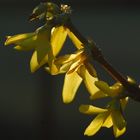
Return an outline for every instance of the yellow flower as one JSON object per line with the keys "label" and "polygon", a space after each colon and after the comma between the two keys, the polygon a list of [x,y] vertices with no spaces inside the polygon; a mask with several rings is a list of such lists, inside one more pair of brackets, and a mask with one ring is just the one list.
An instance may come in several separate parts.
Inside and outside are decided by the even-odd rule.
{"label": "yellow flower", "polygon": [[[15,44],[16,45],[15,48],[17,50],[30,50],[34,49],[35,50],[33,54],[30,63],[32,73],[33,72],[44,63],[45,60],[47,55],[51,48],[50,43],[50,39],[51,31],[52,27],[47,25],[44,26],[39,28],[34,32],[30,33],[20,34],[8,37],[5,43],[5,45]],[[37,65],[36,67],[36,63],[38,63]]]}
{"label": "yellow flower", "polygon": [[[116,98],[119,97],[123,97],[127,95],[125,92],[125,90],[122,84],[118,82],[117,82],[111,86],[109,86],[106,82],[102,81],[96,81],[95,84],[99,90],[93,94],[91,95],[90,99],[94,99],[92,100],[106,97]],[[131,84],[135,84],[136,82],[135,80],[128,76],[127,77],[127,81],[131,83]]]}
{"label": "yellow flower", "polygon": [[122,114],[122,111],[125,107],[127,103],[128,98],[124,98],[120,103],[120,104],[119,108],[117,105],[117,108],[115,103],[109,105],[106,109],[100,108],[90,105],[82,105],[79,107],[79,111],[82,113],[90,115],[98,114],[85,130],[84,135],[91,136],[95,135],[100,129],[101,127],[105,127],[108,128],[113,127],[113,132],[115,137],[118,137],[122,135],[126,130],[126,120],[125,122],[124,118]]}
{"label": "yellow flower", "polygon": [[121,83],[118,82],[111,86],[109,86],[106,82],[102,81],[99,81],[95,82],[95,84],[100,90],[94,93],[90,98],[91,99],[97,99],[101,98],[108,97],[108,96],[113,98],[118,97],[123,91],[124,93],[124,89]]}
{"label": "yellow flower", "polygon": [[[42,26],[44,27],[39,28],[34,32],[30,33],[20,34],[12,36],[8,36],[6,41],[5,44],[6,45],[14,44],[17,46],[13,47],[17,50],[27,51],[30,50],[34,49],[35,50],[33,53],[30,63],[31,72],[34,72],[43,65],[49,61],[49,63],[51,66],[52,58],[58,54],[62,47],[65,41],[67,36],[67,32],[65,28],[62,26],[57,27],[52,29],[52,26],[47,24],[48,25]],[[51,57],[48,57],[48,53],[49,55]]]}
{"label": "yellow flower", "polygon": [[64,81],[62,96],[63,96],[63,102],[65,103],[69,103],[74,99],[76,92],[78,89],[82,81],[84,81],[84,83],[87,89],[91,95],[98,90],[94,83],[98,80],[97,77],[96,72],[92,65],[88,62],[88,56],[85,54],[84,49],[81,49],[79,50],[73,54],[61,56],[56,59],[55,62],[54,62],[57,67],[59,73],[66,73]]}
{"label": "yellow flower", "polygon": [[[18,50],[26,51],[34,49],[35,50],[32,56],[30,63],[31,72],[34,72],[43,65],[47,63],[48,63],[49,67],[49,72],[54,75],[57,71],[57,69],[54,63],[54,60],[56,56],[60,51],[66,39],[67,35],[68,35],[76,47],[79,49],[83,48],[82,44],[76,36],[67,28],[64,25],[67,20],[67,18],[69,18],[68,14],[70,11],[70,7],[67,5],[61,5],[61,7],[59,7],[55,4],[50,2],[45,2],[47,3],[42,3],[36,7],[34,9],[30,18],[31,21],[35,19],[40,19],[46,17],[46,24],[43,26],[37,29],[35,32],[20,34],[12,36],[8,36],[5,45],[16,44],[15,49]],[[60,20],[61,20],[59,25],[51,25],[54,24],[47,20],[53,20],[51,19],[55,17],[56,17]]]}

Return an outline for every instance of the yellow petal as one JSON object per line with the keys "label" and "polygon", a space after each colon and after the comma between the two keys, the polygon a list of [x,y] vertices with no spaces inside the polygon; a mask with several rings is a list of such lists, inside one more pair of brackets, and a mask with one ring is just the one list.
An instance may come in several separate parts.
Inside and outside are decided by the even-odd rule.
{"label": "yellow petal", "polygon": [[15,49],[19,50],[23,51],[21,50],[26,51],[33,49],[35,49],[38,45],[37,38],[36,34],[35,36],[33,36],[24,40],[21,40],[15,43],[17,46],[16,45]]}
{"label": "yellow petal", "polygon": [[79,111],[82,113],[90,115],[102,113],[108,111],[107,109],[104,109],[90,105],[82,105],[79,107]]}
{"label": "yellow petal", "polygon": [[62,94],[63,98],[63,102],[66,103],[70,103],[74,98],[78,88],[79,88],[80,85],[82,81],[82,78],[75,72],[74,72],[70,74],[66,74],[65,76],[63,88],[63,93]]}
{"label": "yellow petal", "polygon": [[34,47],[32,46],[22,46],[18,45],[14,47],[15,50],[22,51],[28,51],[34,49]]}
{"label": "yellow petal", "polygon": [[106,113],[102,113],[98,115],[95,117],[95,118],[86,129],[84,133],[84,135],[91,136],[97,133],[102,126],[103,122],[104,122],[107,116],[107,114]]}
{"label": "yellow petal", "polygon": [[48,43],[47,41],[45,45],[47,46],[39,46],[35,48],[35,49],[37,53],[37,60],[39,64],[49,52],[51,48],[49,41]]}
{"label": "yellow petal", "polygon": [[82,63],[80,57],[81,53],[83,53],[83,50],[79,50],[77,51],[73,54],[69,54],[67,55],[61,56],[55,59],[54,63],[57,67],[59,69],[59,73],[62,73],[67,72],[69,74],[77,70],[78,68],[81,64]]}
{"label": "yellow petal", "polygon": [[113,124],[111,115],[109,115],[104,122],[102,126],[103,127],[107,127],[108,128],[112,127]]}
{"label": "yellow petal", "polygon": [[65,64],[60,67],[56,65],[53,63],[48,65],[50,66],[49,67],[45,67],[45,70],[51,74],[52,75],[56,75],[66,73],[68,71],[69,67],[67,64]]}
{"label": "yellow petal", "polygon": [[80,56],[81,53],[83,53],[83,50],[80,50],[76,51],[76,52],[72,54],[68,54],[63,56],[58,57],[55,61],[56,66],[57,65],[61,65],[69,62],[74,60],[75,59]]}
{"label": "yellow petal", "polygon": [[113,84],[115,85],[110,86],[110,90],[112,90],[110,92],[110,96],[115,97],[122,93],[123,92],[123,88],[122,84],[117,82],[118,83]]}
{"label": "yellow petal", "polygon": [[69,54],[67,55],[62,56],[58,57],[55,61],[55,64],[60,65],[62,65],[69,62],[75,58],[75,54],[71,54],[70,56]]}
{"label": "yellow petal", "polygon": [[18,45],[13,48],[20,51],[22,51],[24,50],[24,47]]}
{"label": "yellow petal", "polygon": [[55,56],[59,53],[62,48],[67,36],[67,30],[64,28],[66,27],[61,26],[54,28],[54,29],[51,36],[51,42],[53,54]]}
{"label": "yellow petal", "polygon": [[54,61],[54,64],[57,68],[57,74],[65,73],[68,72],[69,68],[70,70],[71,62],[61,65],[63,66],[59,65],[56,65]]}
{"label": "yellow petal", "polygon": [[37,57],[37,51],[34,51],[34,52],[30,61],[30,68],[32,73],[36,71],[38,69],[48,61],[48,55],[46,55],[40,63],[38,62]]}
{"label": "yellow petal", "polygon": [[111,112],[111,116],[112,116],[113,123],[119,130],[123,129],[126,125],[126,122],[123,117],[120,111],[120,110],[113,109]]}
{"label": "yellow petal", "polygon": [[79,49],[83,48],[83,45],[79,39],[68,29],[67,28],[69,38],[70,38],[75,46]]}
{"label": "yellow petal", "polygon": [[123,134],[125,133],[126,129],[126,127],[124,127],[124,128],[120,130],[115,126],[113,126],[114,137],[115,136],[117,138]]}
{"label": "yellow petal", "polygon": [[122,93],[123,91],[123,86],[119,83],[115,83],[114,85],[110,86],[105,82],[103,81],[99,81],[95,82],[95,84],[100,90],[106,94],[111,97],[115,97]]}
{"label": "yellow petal", "polygon": [[108,84],[106,82],[102,81],[96,81],[95,84],[100,90],[106,94],[110,95],[111,91]]}
{"label": "yellow petal", "polygon": [[80,60],[76,60],[78,61],[73,62],[70,67],[70,68],[67,73],[69,74],[73,72],[78,70],[82,63]]}
{"label": "yellow petal", "polygon": [[90,97],[91,100],[94,100],[107,97],[109,96],[107,94],[103,94],[105,93],[103,92],[99,90],[99,91],[96,92],[92,95]]}
{"label": "yellow petal", "polygon": [[65,73],[70,69],[71,63],[71,62],[64,64],[60,67],[57,68],[59,68],[59,72],[64,73]]}
{"label": "yellow petal", "polygon": [[6,45],[15,44],[23,40],[33,37],[35,34],[36,33],[27,33],[23,34],[20,34],[12,36],[8,36],[6,41],[5,44]]}
{"label": "yellow petal", "polygon": [[[45,25],[41,27],[36,30],[33,34],[33,36],[29,37],[19,41],[15,42],[15,44],[19,46],[15,47],[15,49],[25,50],[36,49],[38,50],[38,48],[42,49],[44,48],[48,49],[48,45],[50,41],[51,30],[51,26],[47,26]],[[49,44],[49,48],[51,48],[50,46]]]}
{"label": "yellow petal", "polygon": [[125,109],[129,99],[127,96],[126,98],[122,99],[120,99],[120,102],[122,110],[124,110]]}
{"label": "yellow petal", "polygon": [[91,95],[93,95],[98,91],[100,90],[95,86],[95,81],[99,80],[98,79],[90,75],[88,71],[87,70],[84,65],[83,65],[79,68],[78,73],[83,79],[85,85],[88,91]]}
{"label": "yellow petal", "polygon": [[50,72],[52,75],[56,75],[61,73],[60,70],[60,66],[55,64],[54,61],[55,63],[55,55],[54,57],[53,53],[51,49],[48,54],[48,63],[50,71]]}
{"label": "yellow petal", "polygon": [[48,60],[49,64],[48,62],[49,66],[50,74],[53,75],[57,75],[63,73],[65,72],[59,70],[57,66],[55,65],[53,59],[50,63]]}

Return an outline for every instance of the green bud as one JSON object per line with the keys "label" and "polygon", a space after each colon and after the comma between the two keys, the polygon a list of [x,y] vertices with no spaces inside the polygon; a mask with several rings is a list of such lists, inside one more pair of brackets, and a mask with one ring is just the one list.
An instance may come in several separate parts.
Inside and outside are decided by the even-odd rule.
{"label": "green bud", "polygon": [[51,19],[56,15],[61,13],[61,11],[59,7],[55,4],[50,2],[45,2],[47,3],[41,3],[33,9],[33,11],[30,17],[29,18],[30,21],[32,21],[36,19],[41,19],[46,18],[48,19],[46,20]]}

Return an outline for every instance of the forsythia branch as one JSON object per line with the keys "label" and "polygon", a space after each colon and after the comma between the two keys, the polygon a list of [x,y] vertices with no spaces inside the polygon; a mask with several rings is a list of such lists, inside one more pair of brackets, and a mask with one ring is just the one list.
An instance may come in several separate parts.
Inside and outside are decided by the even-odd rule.
{"label": "forsythia branch", "polygon": [[[136,101],[140,101],[140,88],[132,78],[128,77],[127,78],[118,72],[105,58],[101,51],[92,40],[86,39],[77,29],[72,23],[70,18],[72,9],[67,5],[63,5],[59,6],[54,3],[50,2],[45,2],[35,7],[29,19],[30,21],[37,20],[45,19],[45,24],[37,29],[33,32],[15,35],[11,36],[7,36],[7,39],[4,45],[8,45],[12,44],[17,45],[13,48],[20,51],[27,51],[34,50],[30,62],[30,66],[31,72],[34,72],[46,64],[45,69],[50,75],[65,74],[62,94],[63,102],[66,103],[70,103],[74,100],[76,93],[82,82],[83,82],[87,90],[90,95],[90,100],[94,100],[108,97],[111,99],[104,108],[97,107],[92,105],[82,105],[78,108],[80,112],[88,115],[97,115],[85,130],[84,135],[91,136],[95,134],[99,131],[101,127],[111,128],[112,126],[113,130],[114,136],[117,137],[121,136],[126,130],[126,123],[123,112],[128,102],[129,97]],[[98,73],[94,67],[90,62],[90,58],[97,61],[113,78],[116,82],[111,86],[107,83],[98,78]],[[64,45],[67,37],[72,41],[77,50],[71,54],[65,54],[59,57],[58,55]]]}
{"label": "forsythia branch", "polygon": [[[101,51],[96,45],[94,42],[91,50],[91,51],[93,59],[97,61],[97,62],[101,64],[101,65],[113,78],[121,83],[125,88],[128,92],[127,91],[126,96],[128,96],[132,98],[133,100],[138,101],[140,102],[140,90],[139,85],[130,83],[127,79],[112,66],[105,58]],[[71,20],[68,20],[67,24],[66,22],[66,27],[68,27],[77,37],[83,44],[89,44],[89,42],[77,29],[72,23]],[[121,95],[120,98],[122,98]],[[123,97],[125,96],[124,94]],[[85,46],[86,48],[86,45]]]}

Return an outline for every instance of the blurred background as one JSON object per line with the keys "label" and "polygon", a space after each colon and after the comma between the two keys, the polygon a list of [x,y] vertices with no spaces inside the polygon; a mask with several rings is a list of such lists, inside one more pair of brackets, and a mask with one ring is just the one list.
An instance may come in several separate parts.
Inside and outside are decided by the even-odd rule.
{"label": "blurred background", "polygon": [[[64,75],[54,76],[53,77],[48,74],[42,68],[32,75],[30,71],[29,63],[32,52],[18,52],[12,49],[12,47],[4,47],[5,36],[34,31],[37,28],[42,25],[42,23],[36,22],[32,23],[28,22],[28,17],[32,11],[33,8],[41,2],[41,0],[26,0],[22,1],[14,0],[1,0],[0,3],[0,56],[0,128],[0,140],[7,140],[67,140],[78,139],[83,140],[100,139],[104,140],[109,139],[115,139],[112,133],[112,129],[102,129],[93,137],[87,137],[83,135],[85,129],[92,119],[93,118],[79,113],[78,108],[80,104],[95,104],[105,105],[105,101],[94,101],[96,102],[89,101],[89,97],[84,85],[81,86],[74,101],[70,104],[66,105],[62,103],[61,90],[62,92],[63,81]],[[78,0],[56,0],[55,2],[59,4],[62,3],[71,5],[73,12],[73,17],[72,15],[73,22],[82,33],[87,37],[92,37],[97,44],[102,50],[108,61],[112,63],[115,67],[118,70],[126,76],[129,75],[134,78],[138,82],[140,82],[140,5],[139,1],[131,0],[132,1],[124,0],[88,0],[84,1]],[[132,138],[140,137],[140,104],[131,100],[130,101],[125,112],[125,116],[128,123],[127,126],[127,132],[121,137],[118,139],[128,140]],[[111,78],[101,68],[97,63],[96,65],[101,77],[106,81],[113,82]],[[64,53],[72,50],[73,48],[72,44],[68,41],[65,46]]]}

